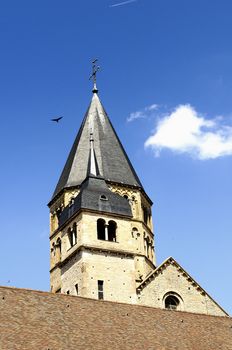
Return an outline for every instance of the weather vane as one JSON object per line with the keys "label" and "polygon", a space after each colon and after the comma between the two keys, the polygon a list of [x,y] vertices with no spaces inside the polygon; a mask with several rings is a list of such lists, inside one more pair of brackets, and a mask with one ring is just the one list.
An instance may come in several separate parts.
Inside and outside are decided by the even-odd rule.
{"label": "weather vane", "polygon": [[97,73],[100,68],[96,63],[97,63],[98,59],[94,59],[92,62],[92,73],[89,79],[89,80],[92,79],[93,79],[93,83],[94,83],[93,89],[92,91],[97,93],[98,91],[96,83],[96,77]]}

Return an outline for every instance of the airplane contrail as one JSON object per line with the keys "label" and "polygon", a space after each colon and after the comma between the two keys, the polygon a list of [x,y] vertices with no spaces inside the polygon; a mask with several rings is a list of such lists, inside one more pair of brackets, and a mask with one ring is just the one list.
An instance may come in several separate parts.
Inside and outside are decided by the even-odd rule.
{"label": "airplane contrail", "polygon": [[137,2],[137,0],[129,0],[122,2],[111,5],[109,6],[112,7],[116,7],[126,5],[130,3]]}

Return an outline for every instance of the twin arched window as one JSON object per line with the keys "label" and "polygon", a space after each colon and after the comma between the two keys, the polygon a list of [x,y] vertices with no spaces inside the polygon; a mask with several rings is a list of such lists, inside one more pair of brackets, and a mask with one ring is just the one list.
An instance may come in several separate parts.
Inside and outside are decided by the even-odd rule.
{"label": "twin arched window", "polygon": [[101,240],[104,240],[116,242],[116,230],[117,226],[115,221],[111,220],[107,223],[106,222],[104,219],[98,219],[97,222],[97,238]]}

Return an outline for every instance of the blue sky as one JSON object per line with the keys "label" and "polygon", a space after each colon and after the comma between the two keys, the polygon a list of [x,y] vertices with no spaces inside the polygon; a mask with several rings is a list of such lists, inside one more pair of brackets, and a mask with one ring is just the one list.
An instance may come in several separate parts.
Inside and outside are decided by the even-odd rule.
{"label": "blue sky", "polygon": [[[91,72],[91,58],[98,57],[101,68],[98,77],[98,84],[100,97],[110,117],[147,192],[154,203],[153,216],[156,238],[156,251],[158,264],[171,255],[231,314],[232,310],[230,292],[232,284],[231,269],[232,224],[231,207],[232,189],[231,182],[232,162],[232,44],[231,1],[187,0],[141,0],[125,2],[119,0],[51,1],[1,0],[0,5],[0,36],[1,54],[0,58],[1,172],[1,227],[0,284],[44,290],[49,290],[49,219],[47,204],[51,196],[77,131],[91,98],[91,84],[88,79]],[[58,115],[64,116],[60,124],[53,124],[49,119]]]}

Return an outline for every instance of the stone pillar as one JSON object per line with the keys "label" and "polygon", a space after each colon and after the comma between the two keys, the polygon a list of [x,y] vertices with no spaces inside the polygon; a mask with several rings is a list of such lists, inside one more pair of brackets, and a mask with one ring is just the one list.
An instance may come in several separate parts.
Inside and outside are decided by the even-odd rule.
{"label": "stone pillar", "polygon": [[109,241],[108,240],[108,224],[105,224],[105,240]]}

